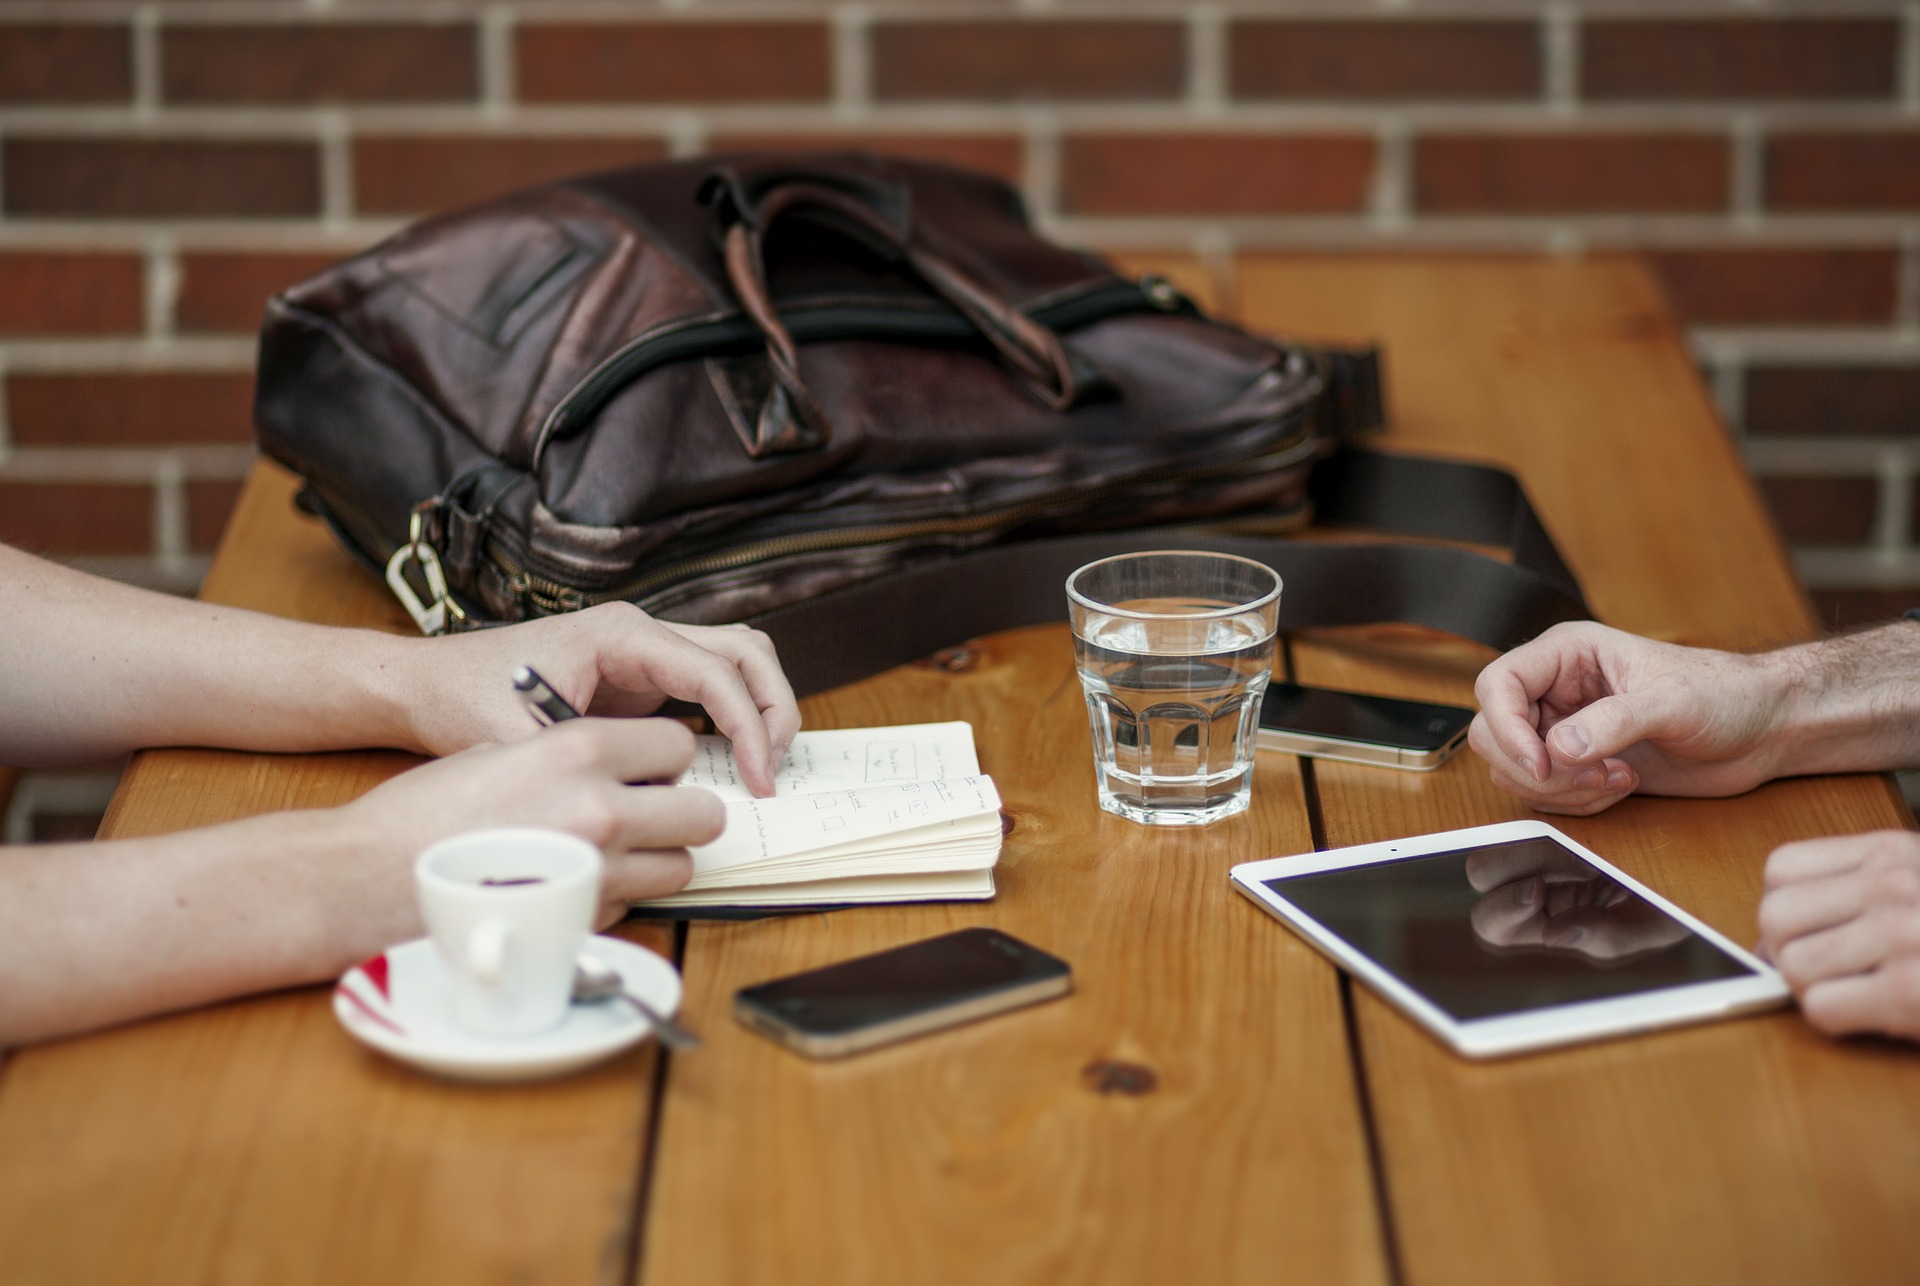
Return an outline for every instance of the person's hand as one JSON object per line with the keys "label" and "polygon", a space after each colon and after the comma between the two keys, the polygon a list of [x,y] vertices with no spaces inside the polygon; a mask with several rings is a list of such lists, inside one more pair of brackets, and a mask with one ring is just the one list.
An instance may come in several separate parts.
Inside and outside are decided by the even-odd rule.
{"label": "person's hand", "polygon": [[1478,851],[1468,856],[1464,870],[1471,885],[1484,895],[1471,908],[1470,919],[1476,937],[1495,947],[1537,946],[1572,951],[1597,960],[1612,960],[1669,945],[1686,936],[1686,928],[1622,885],[1553,845],[1541,844]]}
{"label": "person's hand", "polygon": [[1468,742],[1488,765],[1492,781],[1543,811],[1583,815],[1599,812],[1635,790],[1661,795],[1722,796],[1743,793],[1777,774],[1776,734],[1786,717],[1784,696],[1790,685],[1777,660],[1659,643],[1590,622],[1562,624],[1488,664],[1475,683],[1480,712],[1472,723]]}
{"label": "person's hand", "polygon": [[[671,719],[587,719],[570,721],[509,745],[479,745],[402,773],[337,811],[339,823],[353,837],[356,869],[338,881],[343,915],[394,922],[374,938],[389,944],[420,932],[411,874],[413,859],[432,842],[461,831],[492,826],[537,826],[571,832],[600,848],[605,858],[600,924],[618,921],[629,901],[673,893],[686,884],[692,872],[687,847],[716,840],[726,823],[723,805],[709,790],[668,784],[692,761],[693,735]],[[365,923],[340,936],[365,939]]]}
{"label": "person's hand", "polygon": [[1866,1031],[1920,1040],[1920,835],[1905,831],[1884,831],[1854,836],[1818,839],[1784,845],[1770,854],[1765,873],[1767,891],[1758,914],[1762,950],[1784,975],[1810,1024],[1831,1036]]}
{"label": "person's hand", "polygon": [[419,745],[433,754],[448,754],[480,743],[516,740],[539,729],[511,688],[511,674],[520,665],[532,666],[576,709],[591,715],[645,715],[670,697],[700,703],[719,731],[730,738],[745,782],[757,795],[772,795],[774,772],[801,723],[797,704],[768,637],[743,626],[701,627],[658,621],[630,604],[616,603],[505,627],[405,643],[406,716]]}

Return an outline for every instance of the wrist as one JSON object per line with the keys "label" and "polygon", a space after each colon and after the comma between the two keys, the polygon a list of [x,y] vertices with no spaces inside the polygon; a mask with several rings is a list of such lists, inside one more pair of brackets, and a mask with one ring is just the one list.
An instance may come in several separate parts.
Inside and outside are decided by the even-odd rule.
{"label": "wrist", "polygon": [[306,909],[294,935],[299,963],[310,979],[326,979],[394,944],[419,936],[421,929],[412,883],[412,854],[373,813],[353,805],[278,815],[278,835],[286,837],[282,849],[290,862],[289,883],[300,890]]}
{"label": "wrist", "polygon": [[353,693],[355,745],[384,747],[425,755],[434,754],[419,715],[431,704],[430,677],[421,640],[374,631],[354,631],[356,646],[343,654],[349,672],[341,675],[342,689]]}
{"label": "wrist", "polygon": [[1904,622],[1877,630],[1786,648],[1766,656],[1782,691],[1779,775],[1888,770],[1920,763],[1920,744],[1916,744],[1915,724],[1920,718],[1920,625]]}

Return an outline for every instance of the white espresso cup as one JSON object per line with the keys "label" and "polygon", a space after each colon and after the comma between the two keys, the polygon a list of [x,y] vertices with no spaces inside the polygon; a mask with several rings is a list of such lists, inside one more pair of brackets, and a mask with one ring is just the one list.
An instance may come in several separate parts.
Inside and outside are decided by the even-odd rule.
{"label": "white espresso cup", "polygon": [[488,1037],[520,1037],[552,1029],[564,1021],[570,1002],[576,958],[590,933],[599,899],[603,860],[597,848],[573,834],[536,828],[498,828],[461,833],[431,845],[416,860],[415,877],[421,913],[447,971],[452,1017],[462,1028]]}

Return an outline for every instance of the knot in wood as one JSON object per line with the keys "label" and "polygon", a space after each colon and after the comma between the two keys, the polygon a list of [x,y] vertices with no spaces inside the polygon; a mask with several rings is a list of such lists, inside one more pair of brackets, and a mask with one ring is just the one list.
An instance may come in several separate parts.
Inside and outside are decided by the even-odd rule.
{"label": "knot in wood", "polygon": [[1091,1090],[1102,1095],[1119,1094],[1130,1096],[1143,1096],[1157,1089],[1158,1078],[1153,1070],[1143,1065],[1115,1060],[1096,1059],[1085,1066],[1081,1073],[1082,1082]]}

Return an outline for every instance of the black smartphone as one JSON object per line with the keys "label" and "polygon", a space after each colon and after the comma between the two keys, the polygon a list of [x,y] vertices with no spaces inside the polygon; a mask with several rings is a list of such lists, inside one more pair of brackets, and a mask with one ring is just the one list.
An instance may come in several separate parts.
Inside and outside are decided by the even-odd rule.
{"label": "black smartphone", "polygon": [[1432,770],[1446,761],[1464,744],[1474,711],[1468,708],[1275,682],[1264,695],[1257,741],[1258,747],[1302,755],[1420,771]]}
{"label": "black smartphone", "polygon": [[741,989],[735,996],[735,1016],[741,1023],[803,1054],[818,1058],[838,1057],[1067,994],[1071,989],[1070,967],[1064,961],[998,930],[975,927]]}

